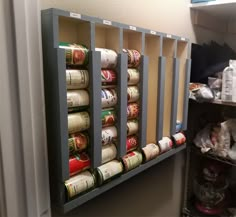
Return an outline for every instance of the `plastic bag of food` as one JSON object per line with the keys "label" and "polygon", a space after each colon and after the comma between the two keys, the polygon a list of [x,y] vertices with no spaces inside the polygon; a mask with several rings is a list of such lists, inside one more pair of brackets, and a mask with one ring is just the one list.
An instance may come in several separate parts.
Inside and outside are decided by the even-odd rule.
{"label": "plastic bag of food", "polygon": [[190,83],[189,89],[190,93],[190,98],[197,101],[201,102],[206,101],[210,101],[214,99],[214,95],[212,91],[206,84],[196,83]]}

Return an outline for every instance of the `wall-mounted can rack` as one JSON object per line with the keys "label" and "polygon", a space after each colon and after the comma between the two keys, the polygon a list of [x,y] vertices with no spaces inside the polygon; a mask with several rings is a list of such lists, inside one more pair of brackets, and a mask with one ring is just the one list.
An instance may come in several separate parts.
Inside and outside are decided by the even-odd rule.
{"label": "wall-mounted can rack", "polygon": [[[138,130],[130,137],[136,138],[137,145],[135,153],[142,153],[142,148],[151,143],[158,144],[165,137],[170,137],[176,133],[176,123],[180,123],[179,131],[186,130],[187,124],[188,98],[188,90],[189,76],[191,64],[188,39],[172,35],[102,19],[56,9],[42,10],[42,27],[44,66],[45,95],[49,162],[52,201],[64,211],[65,213],[152,166],[186,148],[185,144],[173,148],[166,152],[159,155],[150,161],[144,161],[135,168],[124,173],[122,159],[127,153],[127,130],[127,123],[129,121],[128,110],[134,102],[136,110],[131,112],[138,124]],[[85,110],[89,115],[89,124],[85,133],[88,139],[88,143],[85,150],[90,159],[89,170],[78,173],[78,177],[70,177],[70,158],[71,151],[68,145],[68,139],[75,141],[75,137],[71,137],[68,127],[71,123],[67,116],[71,111],[68,107],[67,95],[68,81],[65,70],[87,70],[89,82],[85,89],[89,94],[89,102]],[[117,134],[112,147],[116,149],[116,159],[105,164],[101,168],[103,155],[103,146],[101,133],[103,128],[101,117],[103,110],[101,99],[101,93],[104,88],[115,89],[117,101],[110,109],[114,112],[116,119],[113,123]],[[101,71],[104,66],[102,54],[98,48],[110,49],[116,53],[115,65],[112,72],[116,82],[105,88],[101,80]],[[75,46],[73,53],[81,45],[87,49],[87,65],[69,65],[66,48],[61,43]],[[114,177],[110,174],[109,181],[101,185],[97,183],[97,176],[101,175],[101,171],[109,172],[110,165],[117,166],[117,173],[114,172]],[[82,193],[74,196],[75,192],[69,192],[65,189],[70,185]],[[133,90],[134,101],[128,100],[127,88]],[[77,52],[71,61],[77,61],[83,54]],[[131,83],[128,68],[135,71]],[[82,187],[85,179],[89,184],[87,189]],[[80,158],[85,154],[78,154],[76,158]]]}

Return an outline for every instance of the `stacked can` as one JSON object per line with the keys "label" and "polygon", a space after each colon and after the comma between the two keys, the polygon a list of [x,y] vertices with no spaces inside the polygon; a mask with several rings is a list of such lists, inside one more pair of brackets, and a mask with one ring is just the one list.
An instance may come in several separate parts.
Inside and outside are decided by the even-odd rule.
{"label": "stacked can", "polygon": [[90,118],[89,114],[87,110],[89,106],[89,94],[88,90],[89,80],[89,74],[87,69],[88,59],[88,50],[85,46],[76,44],[60,43],[59,47],[65,49],[66,69],[67,98],[68,116],[68,147],[70,156],[69,157],[69,173],[71,178],[65,182],[65,186],[68,199],[70,199],[79,194],[86,192],[94,187],[96,182],[94,175],[88,170],[90,167],[90,157],[86,152],[89,142],[89,135],[87,131],[90,126]]}
{"label": "stacked can", "polygon": [[101,115],[102,129],[101,135],[102,139],[101,162],[102,165],[97,168],[96,173],[99,186],[106,182],[110,180],[118,175],[123,171],[123,167],[121,163],[117,160],[115,160],[117,153],[116,140],[117,142],[117,133],[116,122],[117,118],[116,107],[118,98],[116,84],[117,86],[117,71],[116,73],[117,59],[118,55],[114,50],[102,48],[96,48],[95,50],[101,53],[101,82],[102,86],[101,97],[102,111]]}

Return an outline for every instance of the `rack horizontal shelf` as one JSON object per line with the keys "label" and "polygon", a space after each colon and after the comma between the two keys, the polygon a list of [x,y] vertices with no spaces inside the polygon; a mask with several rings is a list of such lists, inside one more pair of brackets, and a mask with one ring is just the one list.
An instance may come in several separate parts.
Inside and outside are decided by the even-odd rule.
{"label": "rack horizontal shelf", "polygon": [[93,198],[107,191],[116,186],[129,179],[138,174],[155,165],[172,156],[185,149],[186,149],[186,144],[184,144],[179,147],[175,148],[174,148],[167,152],[162,154],[156,158],[144,164],[143,164],[136,168],[126,173],[104,185],[93,190],[70,201],[64,204],[62,208],[62,212],[66,213],[75,208],[79,206]]}
{"label": "rack horizontal shelf", "polygon": [[232,102],[225,102],[220,100],[216,100],[203,102],[198,102],[194,100],[190,99],[191,102],[200,103],[198,104],[203,103],[205,103],[214,104],[226,106],[235,106],[236,108],[236,103]]}

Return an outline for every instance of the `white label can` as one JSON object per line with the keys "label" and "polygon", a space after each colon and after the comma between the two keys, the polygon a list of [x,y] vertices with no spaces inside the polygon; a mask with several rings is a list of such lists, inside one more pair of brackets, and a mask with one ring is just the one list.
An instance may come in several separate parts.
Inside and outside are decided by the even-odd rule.
{"label": "white label can", "polygon": [[109,162],[102,165],[97,168],[98,176],[98,184],[100,185],[106,181],[107,181],[113,177],[123,172],[123,166],[121,162],[117,160],[113,160]]}
{"label": "white label can", "polygon": [[128,103],[129,102],[134,102],[138,101],[139,97],[139,90],[137,86],[129,86],[127,90]]}
{"label": "white label can", "polygon": [[70,134],[86,130],[90,127],[90,118],[88,112],[80,112],[76,113],[68,114],[68,130]]}
{"label": "white label can", "polygon": [[139,71],[137,69],[133,68],[128,68],[128,85],[134,85],[138,84],[140,78],[139,75]]}
{"label": "white label can", "polygon": [[102,147],[102,164],[103,164],[116,158],[117,152],[116,146],[113,144],[109,144]]}
{"label": "white label can", "polygon": [[127,125],[127,135],[129,136],[137,133],[139,128],[138,121],[139,120],[134,119],[132,120],[128,120]]}
{"label": "white label can", "polygon": [[67,89],[83,89],[88,87],[89,83],[89,74],[87,70],[66,70],[66,75]]}
{"label": "white label can", "polygon": [[174,134],[172,137],[173,140],[175,145],[179,146],[180,145],[184,144],[186,142],[186,138],[184,134],[181,132],[180,133]]}
{"label": "white label can", "polygon": [[71,91],[67,91],[67,104],[68,108],[78,107],[83,106],[88,106],[89,104],[89,96],[88,91],[84,90],[73,90]]}
{"label": "white label can", "polygon": [[90,172],[89,171],[85,171],[73,177],[66,181],[65,180],[65,185],[67,192],[68,197],[69,199],[85,191],[94,187],[95,185],[95,179],[94,175]]}
{"label": "white label can", "polygon": [[124,164],[125,171],[129,171],[139,166],[142,162],[143,158],[141,153],[137,151],[132,151],[134,152],[131,152],[126,155],[122,158],[122,160]]}
{"label": "white label can", "polygon": [[148,144],[144,147],[142,149],[144,155],[145,161],[146,162],[151,160],[155,158],[160,154],[160,150],[159,146],[155,145],[157,144],[151,143],[149,144]]}
{"label": "white label can", "polygon": [[110,143],[116,141],[117,137],[117,130],[115,126],[109,126],[111,127],[106,127],[102,129],[102,145],[105,145]]}
{"label": "white label can", "polygon": [[114,106],[117,104],[117,93],[115,89],[102,89],[101,94],[101,100],[102,108],[106,108]]}
{"label": "white label can", "polygon": [[104,69],[114,69],[116,67],[117,63],[117,56],[118,56],[116,52],[114,50],[101,48],[95,48],[95,51],[97,51],[101,52],[101,68]]}
{"label": "white label can", "polygon": [[162,140],[161,140],[158,142],[161,152],[162,153],[167,151],[171,149],[173,145],[173,143],[171,139],[167,137],[163,137]]}

